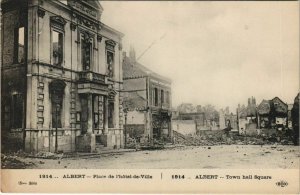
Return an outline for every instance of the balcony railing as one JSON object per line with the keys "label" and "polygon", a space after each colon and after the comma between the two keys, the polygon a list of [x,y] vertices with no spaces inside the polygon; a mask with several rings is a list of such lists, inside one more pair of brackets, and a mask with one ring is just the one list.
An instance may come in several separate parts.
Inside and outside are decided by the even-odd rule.
{"label": "balcony railing", "polygon": [[79,72],[79,81],[86,82],[91,82],[106,83],[106,76],[101,74],[90,71],[81,71],[83,72]]}

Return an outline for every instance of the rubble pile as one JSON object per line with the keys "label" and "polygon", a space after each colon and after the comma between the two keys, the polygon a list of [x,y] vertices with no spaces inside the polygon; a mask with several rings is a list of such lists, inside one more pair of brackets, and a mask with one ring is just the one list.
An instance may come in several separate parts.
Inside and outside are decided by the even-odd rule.
{"label": "rubble pile", "polygon": [[163,146],[166,144],[163,140],[151,139],[150,139],[146,137],[142,139],[141,138],[139,143],[135,138],[127,137],[126,144],[126,148],[128,149],[145,150],[153,150],[162,149],[166,148]]}
{"label": "rubble pile", "polygon": [[164,149],[164,147],[165,143],[161,140],[158,140],[154,139],[151,144],[151,142],[146,142],[141,144],[140,149],[145,150],[151,150]]}
{"label": "rubble pile", "polygon": [[293,145],[292,141],[288,138],[283,137],[277,137],[273,135],[264,137],[262,136],[250,136],[240,135],[236,133],[228,133],[224,131],[220,131],[213,135],[212,134],[208,135],[200,135],[202,136],[196,135],[184,135],[175,131],[173,132],[174,136],[174,144],[177,144],[189,146],[202,146],[223,145],[258,145],[271,144],[278,143],[284,145]]}
{"label": "rubble pile", "polygon": [[4,169],[23,169],[35,166],[36,165],[32,162],[25,162],[21,157],[14,155],[6,154],[8,155],[2,154],[1,155],[1,168]]}
{"label": "rubble pile", "polygon": [[135,138],[127,137],[126,142],[126,148],[130,149],[134,149],[138,148],[138,145]]}
{"label": "rubble pile", "polygon": [[215,145],[212,140],[205,140],[198,136],[189,135],[185,136],[175,131],[174,132],[174,144],[184,145],[189,146],[198,146],[207,145],[207,146],[211,145]]}
{"label": "rubble pile", "polygon": [[65,155],[62,153],[54,153],[45,151],[41,151],[33,155],[29,155],[29,157],[37,158],[48,159],[58,159],[63,157]]}

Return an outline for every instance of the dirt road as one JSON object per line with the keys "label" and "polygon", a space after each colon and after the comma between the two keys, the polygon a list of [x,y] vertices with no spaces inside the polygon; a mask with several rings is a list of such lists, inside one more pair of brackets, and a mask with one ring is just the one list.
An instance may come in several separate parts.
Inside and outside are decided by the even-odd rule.
{"label": "dirt road", "polygon": [[143,168],[172,169],[184,168],[193,169],[237,169],[241,168],[252,169],[266,168],[270,169],[275,168],[287,169],[294,168],[299,168],[299,156],[300,158],[299,148],[295,146],[284,146],[280,145],[276,146],[266,145],[261,146],[253,145],[222,145],[220,146],[214,146],[186,147],[161,150],[129,152],[121,154],[109,155],[104,155],[99,157],[83,159],[82,158],[72,159],[62,159],[58,160],[46,159],[38,159],[26,158],[25,161],[32,162],[37,165],[31,168],[46,169],[126,169],[139,169]]}

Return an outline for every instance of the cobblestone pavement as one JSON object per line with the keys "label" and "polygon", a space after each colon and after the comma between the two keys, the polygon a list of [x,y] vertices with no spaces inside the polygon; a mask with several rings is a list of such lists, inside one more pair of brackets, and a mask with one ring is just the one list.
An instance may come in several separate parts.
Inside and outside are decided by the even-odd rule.
{"label": "cobblestone pavement", "polygon": [[32,162],[36,165],[31,168],[50,169],[132,169],[178,169],[182,168],[193,169],[250,169],[261,169],[271,169],[275,168],[286,169],[299,168],[299,159],[300,155],[298,146],[268,145],[259,146],[257,145],[220,145],[217,146],[182,147],[170,149],[150,151],[144,151],[128,152],[120,154],[106,154],[99,156],[94,156],[82,158],[74,158],[70,159],[66,158],[58,159],[40,159],[28,158],[22,159],[26,162]]}

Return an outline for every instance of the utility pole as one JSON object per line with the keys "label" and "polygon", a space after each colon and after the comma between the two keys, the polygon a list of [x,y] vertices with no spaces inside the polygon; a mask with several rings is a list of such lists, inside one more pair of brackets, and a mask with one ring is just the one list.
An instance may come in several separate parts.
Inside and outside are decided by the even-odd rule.
{"label": "utility pole", "polygon": [[124,148],[128,147],[127,146],[127,117],[128,109],[126,108],[125,107],[123,111],[124,111],[125,120],[125,124],[124,129],[125,139]]}
{"label": "utility pole", "polygon": [[55,132],[56,130],[55,137],[55,153],[59,152],[58,151],[58,114],[60,107],[60,105],[58,104],[56,104],[56,127]]}

